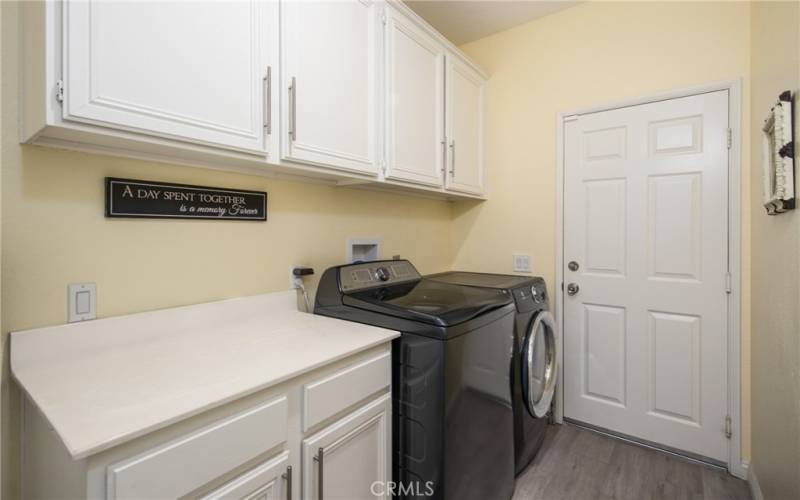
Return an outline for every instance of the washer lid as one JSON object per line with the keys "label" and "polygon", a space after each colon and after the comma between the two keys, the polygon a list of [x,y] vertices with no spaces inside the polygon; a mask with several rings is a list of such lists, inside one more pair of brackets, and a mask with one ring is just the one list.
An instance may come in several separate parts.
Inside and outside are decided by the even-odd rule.
{"label": "washer lid", "polygon": [[531,284],[536,281],[540,281],[542,278],[524,276],[499,274],[481,273],[453,271],[426,276],[426,279],[429,279],[444,283],[482,287],[505,289],[510,289],[527,284]]}
{"label": "washer lid", "polygon": [[456,325],[470,320],[485,313],[512,303],[512,296],[505,290],[454,285],[425,279],[412,282],[365,290],[344,295],[343,303],[351,306],[405,319],[443,327]]}

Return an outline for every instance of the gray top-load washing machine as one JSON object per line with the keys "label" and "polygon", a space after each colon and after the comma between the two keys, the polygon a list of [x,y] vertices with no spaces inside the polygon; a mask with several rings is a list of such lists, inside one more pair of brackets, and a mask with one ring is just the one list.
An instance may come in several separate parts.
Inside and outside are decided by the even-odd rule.
{"label": "gray top-load washing machine", "polygon": [[409,261],[398,260],[371,262],[334,267],[325,271],[318,286],[314,313],[382,327],[403,332],[392,344],[393,446],[393,476],[396,497],[465,500],[508,500],[514,492],[514,421],[510,380],[516,311],[512,294],[506,290],[456,285],[423,278]]}
{"label": "gray top-load washing machine", "polygon": [[545,436],[548,415],[554,394],[557,373],[556,332],[553,318],[548,309],[548,298],[544,280],[538,277],[462,272],[449,272],[425,277],[432,281],[506,291],[512,294],[516,306],[514,356],[513,369],[510,378],[512,386],[514,421],[515,474],[521,473],[538,451]]}

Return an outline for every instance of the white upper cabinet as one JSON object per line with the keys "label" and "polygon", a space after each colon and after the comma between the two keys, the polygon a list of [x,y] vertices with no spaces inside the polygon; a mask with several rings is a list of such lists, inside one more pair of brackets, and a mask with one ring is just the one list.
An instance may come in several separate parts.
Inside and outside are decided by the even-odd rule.
{"label": "white upper cabinet", "polygon": [[220,147],[263,154],[268,150],[267,130],[270,99],[265,97],[270,85],[268,76],[275,71],[273,53],[277,47],[277,3],[260,1],[152,2],[91,0],[63,2],[63,78],[64,86],[63,119]]}
{"label": "white upper cabinet", "polygon": [[448,172],[446,186],[448,190],[474,194],[483,194],[485,190],[484,139],[484,119],[483,114],[485,81],[482,76],[456,56],[448,54],[447,61],[447,100]]}
{"label": "white upper cabinet", "polygon": [[360,173],[377,174],[379,165],[378,144],[379,117],[378,113],[379,65],[381,35],[378,3],[368,0],[345,0],[341,1],[285,1],[281,2],[282,18],[282,59],[283,89],[286,105],[283,111],[284,137],[283,159]]}
{"label": "white upper cabinet", "polygon": [[21,3],[20,142],[261,175],[281,174],[339,185],[359,184],[368,188],[424,192],[449,199],[485,197],[483,108],[485,75],[435,30],[399,0],[201,0],[169,1],[105,0],[29,0]]}
{"label": "white upper cabinet", "polygon": [[445,53],[444,46],[426,31],[413,19],[388,6],[385,34],[386,62],[386,132],[387,178],[441,187],[443,183],[445,152],[444,87]]}

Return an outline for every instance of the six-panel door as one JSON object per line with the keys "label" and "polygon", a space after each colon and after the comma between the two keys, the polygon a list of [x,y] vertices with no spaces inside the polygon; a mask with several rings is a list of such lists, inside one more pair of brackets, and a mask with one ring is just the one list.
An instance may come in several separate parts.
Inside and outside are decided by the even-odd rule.
{"label": "six-panel door", "polygon": [[64,119],[83,122],[220,147],[264,154],[267,149],[267,77],[275,63],[271,57],[277,46],[277,3],[254,0],[235,2],[116,2],[90,0],[64,2]]}
{"label": "six-panel door", "polygon": [[727,461],[728,449],[725,431],[727,408],[727,309],[726,276],[727,270],[728,92],[722,91],[582,115],[565,124],[564,261],[576,263],[565,270],[564,341],[565,417],[722,462]]}
{"label": "six-panel door", "polygon": [[385,394],[302,441],[303,477],[303,498],[307,500],[342,500],[389,499],[388,483],[391,479],[391,394]]}
{"label": "six-panel door", "polygon": [[387,178],[395,179],[441,187],[443,183],[443,177],[446,147],[444,125],[444,67],[445,51],[443,46],[413,20],[391,7],[387,7],[386,46],[386,99],[387,126],[386,130]]}
{"label": "six-panel door", "polygon": [[372,0],[345,0],[341,1],[285,1],[281,3],[282,27],[282,61],[284,106],[283,111],[284,134],[282,155],[285,159],[362,173],[377,174],[379,157],[377,144],[379,125],[378,103],[380,42],[381,32],[378,5]]}

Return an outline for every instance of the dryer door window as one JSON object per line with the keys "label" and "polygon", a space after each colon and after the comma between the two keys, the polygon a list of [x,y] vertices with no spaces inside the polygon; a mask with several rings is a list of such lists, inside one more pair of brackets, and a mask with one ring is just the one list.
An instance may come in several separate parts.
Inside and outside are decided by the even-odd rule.
{"label": "dryer door window", "polygon": [[545,416],[549,410],[554,393],[557,372],[556,361],[555,325],[552,315],[546,311],[542,311],[535,316],[525,338],[522,353],[522,380],[523,398],[528,411],[533,417],[541,418]]}

